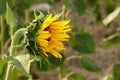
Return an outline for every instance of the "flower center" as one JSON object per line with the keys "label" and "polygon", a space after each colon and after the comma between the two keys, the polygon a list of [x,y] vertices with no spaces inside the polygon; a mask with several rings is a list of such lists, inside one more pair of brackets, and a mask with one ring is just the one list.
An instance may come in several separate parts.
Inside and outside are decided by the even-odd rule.
{"label": "flower center", "polygon": [[[44,31],[49,31],[49,35],[50,33],[51,32],[49,27],[48,27],[44,29],[46,30]],[[48,42],[49,42],[51,38],[50,37],[46,39]]]}

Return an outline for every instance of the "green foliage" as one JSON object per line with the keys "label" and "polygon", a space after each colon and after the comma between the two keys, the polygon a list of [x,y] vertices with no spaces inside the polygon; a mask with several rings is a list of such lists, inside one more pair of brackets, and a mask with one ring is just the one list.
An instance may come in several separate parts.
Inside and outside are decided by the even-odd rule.
{"label": "green foliage", "polygon": [[108,0],[104,3],[104,7],[105,9],[107,14],[109,14],[115,9],[116,5],[115,0]]}
{"label": "green foliage", "polygon": [[69,70],[65,70],[63,71],[65,76],[64,79],[67,80],[67,79],[72,80],[86,80],[83,76],[78,73],[73,72]]}
{"label": "green foliage", "polygon": [[13,68],[12,76],[11,74],[11,79],[9,80],[19,80],[19,72],[16,68],[14,70]]}
{"label": "green foliage", "polygon": [[9,3],[10,8],[13,8],[15,6],[15,2],[17,1],[14,0],[7,0],[8,5]]}
{"label": "green foliage", "polygon": [[7,65],[6,63],[8,63],[4,60],[0,59],[0,80],[4,80],[5,75],[6,71],[5,73]]}
{"label": "green foliage", "polygon": [[15,67],[22,72],[28,77],[29,77],[30,61],[31,63],[30,59],[30,55],[26,54],[22,54],[16,57],[8,56],[7,59],[9,61],[13,64],[14,64]]}
{"label": "green foliage", "polygon": [[113,76],[114,80],[120,80],[120,62],[117,62],[113,67],[112,72],[113,70]]}
{"label": "green foliage", "polygon": [[[26,38],[27,29],[25,28],[21,28],[19,29],[18,29],[12,37],[11,48],[13,49],[10,51],[10,55],[14,55],[12,56],[18,55],[19,51],[17,53],[16,55],[15,49],[20,48],[24,49],[23,50],[24,52],[24,50],[28,44],[28,42]],[[25,43],[26,40],[26,45]]]}
{"label": "green foliage", "polygon": [[81,15],[85,12],[86,8],[86,6],[84,0],[62,0],[63,4],[67,6],[65,7],[67,7],[76,12],[80,15]]}
{"label": "green foliage", "polygon": [[8,4],[6,4],[7,9],[6,14],[6,19],[7,23],[10,27],[10,36],[11,36],[15,33],[17,26],[16,28],[17,22],[17,21],[13,13]]}
{"label": "green foliage", "polygon": [[40,50],[41,51],[37,45],[36,40],[36,36],[38,29],[41,24],[43,19],[44,19],[44,14],[43,13],[38,11],[34,11],[34,16],[35,18],[28,27],[27,40],[28,38],[29,44],[28,43],[27,47],[29,53],[35,55],[33,56],[37,55],[38,56],[43,54],[40,54]]}
{"label": "green foliage", "polygon": [[100,5],[98,0],[87,0],[88,4],[88,8],[89,7],[89,4],[92,8],[91,14],[92,12],[95,17],[96,21],[100,21],[101,20],[101,16]]}
{"label": "green foliage", "polygon": [[96,5],[98,2],[98,0],[87,0],[88,4],[90,4],[92,6]]}
{"label": "green foliage", "polygon": [[100,72],[101,70],[102,69],[92,63],[92,61],[86,56],[82,56],[81,59],[81,65],[87,70],[93,72]]}
{"label": "green foliage", "polygon": [[84,77],[77,73],[72,74],[69,78],[71,80],[86,80]]}
{"label": "green foliage", "polygon": [[6,0],[0,0],[0,14],[3,14],[6,10]]}
{"label": "green foliage", "polygon": [[110,47],[116,44],[120,43],[120,32],[118,32],[114,34],[104,40],[105,41],[105,45],[108,47]]}
{"label": "green foliage", "polygon": [[95,5],[95,8],[93,12],[95,13],[96,21],[100,21],[101,19],[100,6],[98,3]]}
{"label": "green foliage", "polygon": [[113,80],[113,76],[114,75],[110,74],[101,79],[99,80]]}
{"label": "green foliage", "polygon": [[[40,57],[40,59],[38,63],[37,61],[38,68],[42,71],[47,71],[52,70],[59,66],[63,64],[64,60],[64,56],[62,55],[64,54],[60,53],[63,57],[63,58],[60,59],[53,56],[54,55],[49,54],[48,57]],[[43,54],[43,53],[42,52],[42,54]]]}
{"label": "green foliage", "polygon": [[91,54],[89,53],[94,53],[95,51],[95,45],[92,37],[89,33],[89,32],[83,29],[82,29],[76,34],[71,36],[70,40],[70,44],[74,50],[75,50],[79,52],[86,53]]}

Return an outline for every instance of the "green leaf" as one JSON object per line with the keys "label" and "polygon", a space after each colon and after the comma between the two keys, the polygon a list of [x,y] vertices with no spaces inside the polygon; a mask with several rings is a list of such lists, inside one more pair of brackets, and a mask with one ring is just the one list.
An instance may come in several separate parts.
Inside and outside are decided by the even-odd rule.
{"label": "green leaf", "polygon": [[86,80],[83,76],[78,73],[73,72],[69,70],[63,70],[63,73],[65,76],[63,80],[69,80],[67,79],[72,80]]}
{"label": "green leaf", "polygon": [[74,50],[79,51],[77,52],[88,53],[94,53],[95,51],[95,45],[92,37],[86,30],[82,29],[78,32],[78,33],[72,36],[71,36],[70,40],[70,44]]}
{"label": "green leaf", "polygon": [[110,74],[101,79],[99,80],[113,80],[113,76],[114,75]]}
{"label": "green leaf", "polygon": [[85,12],[86,8],[86,6],[84,0],[62,0],[63,4],[67,6],[69,8],[76,12],[80,15],[81,15]]}
{"label": "green leaf", "polygon": [[109,47],[114,46],[112,45],[119,44],[120,42],[120,32],[118,32],[105,39],[104,40],[106,46]]}
{"label": "green leaf", "polygon": [[0,69],[0,75],[3,71],[3,69],[5,65],[7,62],[3,60],[0,59],[0,66],[1,64]]}
{"label": "green leaf", "polygon": [[7,23],[10,27],[10,34],[11,36],[15,33],[17,26],[16,28],[17,22],[17,21],[13,13],[8,4],[6,4],[7,9],[6,14],[6,19]]}
{"label": "green leaf", "polygon": [[0,0],[0,15],[4,13],[6,10],[6,0]]}
{"label": "green leaf", "polygon": [[113,70],[113,76],[114,80],[120,80],[120,62],[117,62],[113,67],[112,72]]}
{"label": "green leaf", "polygon": [[4,60],[0,59],[0,80],[4,80],[6,71],[7,66],[7,62]]}
{"label": "green leaf", "polygon": [[102,69],[92,63],[92,61],[86,56],[82,56],[81,59],[81,65],[87,70],[93,72],[100,72],[101,70]]}
{"label": "green leaf", "polygon": [[71,80],[86,80],[84,77],[77,73],[72,74],[69,78]]}
{"label": "green leaf", "polygon": [[103,21],[104,25],[107,25],[112,21],[118,16],[119,16],[120,11],[120,7],[119,7],[116,9],[106,17]]}
{"label": "green leaf", "polygon": [[98,0],[87,0],[88,3],[92,6],[96,5],[98,2]]}
{"label": "green leaf", "polygon": [[15,5],[15,0],[7,0],[7,2],[12,9]]}
{"label": "green leaf", "polygon": [[95,6],[94,8],[95,8],[93,12],[94,12],[96,19],[96,21],[100,21],[101,19],[100,6],[99,2],[98,4],[97,2]]}
{"label": "green leaf", "polygon": [[107,14],[111,13],[115,8],[116,7],[116,3],[115,0],[108,0],[104,3],[104,7],[105,9]]}
{"label": "green leaf", "polygon": [[37,62],[37,66],[38,66],[40,70],[44,71],[53,70],[54,69],[62,64],[63,64],[64,60],[64,57],[62,53],[61,56],[62,54],[63,58],[60,59],[53,56],[54,55],[49,54],[48,57],[41,57],[39,62]]}
{"label": "green leaf", "polygon": [[9,80],[19,80],[19,71],[15,68],[12,72],[11,79]]}
{"label": "green leaf", "polygon": [[12,62],[16,68],[22,72],[28,77],[29,77],[30,65],[31,60],[30,59],[30,55],[26,54],[22,54],[16,57],[9,56],[7,59],[7,60]]}

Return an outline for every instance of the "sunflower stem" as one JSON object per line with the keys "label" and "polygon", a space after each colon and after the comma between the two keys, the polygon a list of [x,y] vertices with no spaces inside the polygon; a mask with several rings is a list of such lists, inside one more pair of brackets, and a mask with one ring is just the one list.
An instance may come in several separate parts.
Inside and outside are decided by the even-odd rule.
{"label": "sunflower stem", "polygon": [[10,77],[13,70],[13,64],[9,63],[8,63],[6,75],[5,80],[10,80]]}
{"label": "sunflower stem", "polygon": [[59,68],[59,80],[62,80],[63,76],[63,66],[62,64]]}
{"label": "sunflower stem", "polygon": [[[5,80],[9,80],[13,69],[13,65],[9,62],[8,63],[6,74]],[[14,51],[14,46],[13,48],[14,44],[13,46],[14,41],[13,40],[13,36],[12,38],[10,50],[9,56],[13,56],[12,55]]]}
{"label": "sunflower stem", "polygon": [[[26,32],[27,29],[26,28],[22,28],[22,29],[17,30],[13,36],[11,38],[11,43],[9,56],[14,56],[15,50],[15,45],[16,45],[20,35]],[[10,80],[10,77],[12,73],[14,66],[14,65],[9,62],[8,63],[7,70],[5,80]]]}
{"label": "sunflower stem", "polygon": [[4,52],[4,22],[3,21],[4,19],[2,14],[0,17],[1,24],[0,22],[1,26],[1,54],[0,55],[2,59]]}
{"label": "sunflower stem", "polygon": [[80,59],[81,57],[82,56],[74,55],[69,57],[64,61],[67,62],[72,59]]}
{"label": "sunflower stem", "polygon": [[10,54],[8,55],[13,56],[14,56],[15,50],[15,46],[17,45],[18,41],[19,38],[22,33],[23,35],[27,33],[26,30],[27,32],[27,28],[22,28],[18,30],[17,30],[12,37],[11,45],[10,50]]}

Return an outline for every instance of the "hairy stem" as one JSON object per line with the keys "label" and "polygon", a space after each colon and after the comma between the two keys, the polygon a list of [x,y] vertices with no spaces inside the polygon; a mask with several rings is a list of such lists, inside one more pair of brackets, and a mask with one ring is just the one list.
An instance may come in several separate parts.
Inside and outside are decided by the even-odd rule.
{"label": "hairy stem", "polygon": [[13,36],[12,37],[11,45],[10,50],[10,54],[8,55],[13,56],[14,56],[15,48],[15,47],[18,43],[19,38],[20,40],[21,35],[25,35],[27,30],[27,28],[22,28],[18,30],[17,30]]}
{"label": "hairy stem", "polygon": [[[10,38],[12,39],[11,44],[9,56],[14,56],[15,52],[15,45],[17,45],[17,42],[20,36],[25,34],[27,29],[26,28],[22,28],[18,30],[17,30],[13,36]],[[12,71],[14,67],[14,65],[9,62],[8,63],[7,70],[5,80],[10,80],[10,77],[12,73]]]}

